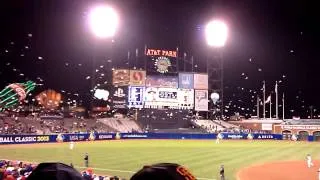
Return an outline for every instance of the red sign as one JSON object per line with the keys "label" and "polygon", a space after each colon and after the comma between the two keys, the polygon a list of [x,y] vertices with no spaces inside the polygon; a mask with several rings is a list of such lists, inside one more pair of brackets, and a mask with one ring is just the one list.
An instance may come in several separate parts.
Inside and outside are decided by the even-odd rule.
{"label": "red sign", "polygon": [[152,49],[147,49],[145,53],[146,53],[147,56],[162,56],[171,57],[175,57],[176,59],[177,55],[177,51],[162,50]]}

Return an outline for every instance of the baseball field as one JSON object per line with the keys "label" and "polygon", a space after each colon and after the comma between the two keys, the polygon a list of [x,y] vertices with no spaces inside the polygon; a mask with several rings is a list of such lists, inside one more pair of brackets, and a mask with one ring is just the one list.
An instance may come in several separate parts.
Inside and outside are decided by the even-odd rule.
{"label": "baseball field", "polygon": [[89,166],[93,168],[95,173],[100,174],[113,175],[117,175],[128,179],[136,171],[145,165],[161,162],[172,162],[181,164],[187,167],[197,178],[206,180],[211,179],[219,180],[219,168],[222,163],[225,167],[226,180],[248,180],[259,179],[265,180],[270,179],[274,180],[281,179],[316,179],[319,166],[319,162],[315,161],[315,166],[311,168],[307,168],[305,158],[309,152],[314,160],[320,159],[320,144],[315,142],[270,141],[261,141],[235,140],[223,141],[219,144],[215,144],[215,140],[114,140],[112,141],[104,141],[84,142],[76,143],[73,150],[69,150],[69,143],[36,144],[22,145],[0,145],[0,158],[5,159],[29,161],[30,162],[60,161],[69,164],[72,162],[80,171],[84,167],[83,157],[86,152],[89,154],[90,162]]}

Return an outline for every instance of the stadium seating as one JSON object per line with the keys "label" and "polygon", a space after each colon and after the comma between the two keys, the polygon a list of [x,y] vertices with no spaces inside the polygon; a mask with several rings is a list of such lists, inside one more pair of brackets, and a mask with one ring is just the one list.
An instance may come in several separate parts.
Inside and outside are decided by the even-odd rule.
{"label": "stadium seating", "polygon": [[143,109],[138,111],[138,120],[141,125],[142,125],[143,129],[173,129],[184,128],[188,128],[192,126],[191,120],[191,116],[189,116],[189,111],[187,110],[181,110],[167,109],[163,110],[157,109]]}
{"label": "stadium seating", "polygon": [[239,126],[229,123],[225,121],[219,120],[213,120],[215,123],[221,125],[221,126],[229,129],[232,128],[239,128]]}
{"label": "stadium seating", "polygon": [[142,132],[141,128],[139,126],[136,121],[132,120],[128,118],[101,118],[103,119],[98,119],[98,121],[112,128],[117,132]]}
{"label": "stadium seating", "polygon": [[214,132],[223,131],[225,128],[219,124],[212,120],[194,120],[195,123],[200,127],[204,129],[208,132],[212,132],[212,133]]}

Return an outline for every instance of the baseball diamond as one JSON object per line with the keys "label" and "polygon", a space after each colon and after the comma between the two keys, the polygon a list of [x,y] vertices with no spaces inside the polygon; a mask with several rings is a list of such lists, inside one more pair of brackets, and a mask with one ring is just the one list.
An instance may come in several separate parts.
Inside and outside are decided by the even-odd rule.
{"label": "baseball diamond", "polygon": [[[299,177],[303,179],[309,179],[317,176],[317,166],[319,166],[319,162],[315,161],[315,167],[311,169],[307,168],[305,157],[309,152],[316,161],[320,156],[319,150],[320,144],[312,142],[275,141],[271,140],[261,141],[263,140],[223,140],[220,144],[216,144],[213,140],[113,140],[111,141],[98,141],[76,142],[73,150],[69,150],[69,143],[27,144],[29,145],[2,145],[0,149],[0,158],[7,159],[17,159],[31,162],[60,161],[69,164],[71,163],[80,170],[85,166],[81,156],[87,152],[89,152],[91,160],[91,164],[96,174],[111,174],[130,179],[131,175],[144,165],[159,162],[173,162],[185,165],[199,179],[219,179],[219,166],[224,163],[226,179],[231,180],[273,179],[294,179],[294,177]],[[289,167],[297,167],[292,171]]]}

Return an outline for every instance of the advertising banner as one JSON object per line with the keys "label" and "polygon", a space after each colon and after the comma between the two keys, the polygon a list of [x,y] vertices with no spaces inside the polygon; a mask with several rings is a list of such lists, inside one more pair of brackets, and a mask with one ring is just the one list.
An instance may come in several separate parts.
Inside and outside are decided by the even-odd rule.
{"label": "advertising banner", "polygon": [[268,124],[262,123],[261,126],[262,126],[262,130],[272,130],[273,128],[272,129],[272,124]]}
{"label": "advertising banner", "polygon": [[[218,134],[195,134],[187,133],[189,134],[177,133],[98,133],[90,132],[92,133],[76,134],[68,134],[46,135],[0,135],[0,145],[9,144],[19,144],[42,143],[67,142],[72,141],[90,141],[101,140],[124,139],[216,139]],[[222,139],[245,139],[252,140],[250,139],[259,140],[282,140],[283,138],[282,134],[248,134],[238,133],[240,134],[234,133],[221,133]],[[309,136],[308,139],[309,141],[313,141],[313,136]]]}
{"label": "advertising banner", "polygon": [[111,90],[111,94],[112,104],[114,109],[123,109],[127,107],[127,103],[126,100],[127,102],[128,91],[128,87],[115,87]]}
{"label": "advertising banner", "polygon": [[114,69],[113,72],[112,82],[114,86],[128,86],[130,81],[130,71],[127,69]]}
{"label": "advertising banner", "polygon": [[208,89],[208,75],[206,74],[194,74],[194,89]]}
{"label": "advertising banner", "polygon": [[141,85],[144,86],[145,84],[146,75],[146,71],[138,70],[130,70],[130,85],[141,86]]}
{"label": "advertising banner", "polygon": [[175,107],[177,108],[179,104],[178,99],[178,89],[172,88],[155,88],[147,87],[145,93],[145,107],[148,108],[155,108],[159,107],[160,108],[166,106],[171,107]]}
{"label": "advertising banner", "polygon": [[208,91],[206,90],[195,90],[195,110],[198,111],[208,111]]}
{"label": "advertising banner", "polygon": [[194,107],[194,90],[192,89],[179,89],[178,92],[178,100],[179,106],[178,104],[179,109],[193,109]]}
{"label": "advertising banner", "polygon": [[189,73],[179,73],[179,88],[186,89],[194,89],[193,84],[194,86],[194,79],[193,74]]}
{"label": "advertising banner", "polygon": [[37,143],[43,143],[52,142],[56,142],[56,140],[55,140],[57,136],[45,135],[0,135],[0,144],[20,144]]}
{"label": "advertising banner", "polygon": [[131,86],[129,88],[128,106],[130,108],[143,108],[144,104],[144,99],[145,87]]}
{"label": "advertising banner", "polygon": [[173,88],[178,88],[178,77],[166,76],[147,76],[146,81],[146,87],[156,87]]}

